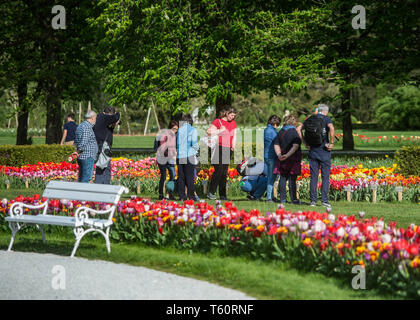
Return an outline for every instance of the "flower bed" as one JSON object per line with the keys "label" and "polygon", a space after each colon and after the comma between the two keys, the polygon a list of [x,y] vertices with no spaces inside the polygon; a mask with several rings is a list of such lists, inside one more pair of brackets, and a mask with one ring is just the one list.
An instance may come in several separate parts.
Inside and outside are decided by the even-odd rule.
{"label": "flower bed", "polygon": [[[128,200],[119,202],[111,234],[112,239],[119,241],[133,241],[155,246],[169,246],[205,253],[215,249],[222,255],[241,255],[263,260],[280,259],[299,269],[319,272],[331,276],[337,276],[351,283],[353,266],[360,266],[366,270],[366,287],[370,289],[375,288],[405,297],[420,298],[420,226],[412,224],[406,229],[400,228],[393,222],[387,224],[380,218],[363,219],[363,212],[359,213],[360,218],[327,212],[321,213],[312,211],[302,212],[289,212],[280,206],[275,212],[262,213],[257,210],[240,210],[230,202],[213,206],[204,202],[196,203],[187,200],[182,204],[164,201],[152,202],[148,199],[133,196]],[[49,205],[52,213],[70,215],[74,214],[74,209],[83,204],[95,207],[104,207],[101,204],[62,200],[52,200]],[[43,200],[36,195],[32,197],[19,197],[10,201],[3,199],[0,208],[0,225],[3,230],[8,230],[3,218],[11,204],[17,200],[32,204],[38,204]],[[29,209],[26,214],[33,214]]]}
{"label": "flower bed", "polygon": [[[403,200],[418,202],[420,195],[420,176],[405,177],[396,173],[396,163],[390,167],[365,168],[362,164],[352,166],[343,165],[332,166],[330,180],[330,199],[336,201],[346,199],[345,186],[350,186],[352,193],[352,201],[371,201],[373,192],[371,186],[377,186],[377,201],[397,201],[396,186],[403,186]],[[25,179],[28,179],[27,185],[32,188],[44,189],[45,183],[54,179],[76,181],[78,168],[77,164],[66,162],[60,163],[41,163],[19,167],[0,166],[0,188],[6,188],[6,179],[13,188],[21,188],[25,187]],[[155,158],[147,158],[136,161],[125,158],[114,158],[111,164],[112,183],[121,184],[129,188],[131,192],[136,192],[139,186],[142,195],[158,194],[159,171]],[[308,164],[302,163],[302,174],[298,179],[299,194],[301,199],[309,199],[309,188],[310,172]],[[230,168],[228,174],[229,196],[239,196],[244,195],[239,186],[241,177],[234,168]],[[211,167],[209,169],[204,168],[198,172],[196,184],[199,195],[203,195],[203,187],[211,178],[215,168]],[[320,191],[321,184],[319,178],[318,190]]]}

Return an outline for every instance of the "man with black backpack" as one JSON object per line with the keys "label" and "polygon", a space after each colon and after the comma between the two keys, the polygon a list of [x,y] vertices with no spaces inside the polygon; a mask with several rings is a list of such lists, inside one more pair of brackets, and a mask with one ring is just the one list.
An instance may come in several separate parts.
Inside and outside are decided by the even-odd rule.
{"label": "man with black backpack", "polygon": [[[322,186],[322,198],[321,196],[322,205],[330,208],[329,199],[329,190],[330,184],[329,182],[331,166],[331,151],[334,146],[334,140],[335,130],[331,118],[327,116],[329,109],[328,105],[323,104],[318,105],[318,113],[311,116],[303,122],[304,123],[297,128],[298,133],[304,142],[307,149],[309,149],[309,154],[308,156],[311,176],[310,181],[310,196],[311,206],[316,206],[317,200],[317,189],[319,170],[321,168]],[[302,136],[302,129],[304,133]]]}

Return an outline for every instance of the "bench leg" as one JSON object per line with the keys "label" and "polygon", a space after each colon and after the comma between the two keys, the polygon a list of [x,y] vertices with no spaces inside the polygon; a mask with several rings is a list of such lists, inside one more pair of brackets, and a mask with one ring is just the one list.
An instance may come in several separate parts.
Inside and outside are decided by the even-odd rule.
{"label": "bench leg", "polygon": [[9,246],[7,251],[11,251],[11,249],[13,245],[15,238],[16,235],[20,229],[20,227],[18,223],[13,222],[9,222],[9,228],[11,229],[12,233],[11,242],[10,240]]}
{"label": "bench leg", "polygon": [[39,230],[40,230],[42,237],[43,242],[45,245],[46,241],[45,235],[44,233],[43,226],[37,225],[36,225]]}
{"label": "bench leg", "polygon": [[110,227],[109,226],[106,230],[106,233],[104,235],[106,243],[106,245],[108,253],[112,252],[111,251],[110,245],[109,236]]}
{"label": "bench leg", "polygon": [[74,233],[76,237],[76,242],[74,246],[73,250],[71,254],[71,258],[73,258],[77,250],[81,240],[87,233],[92,232],[98,232],[102,234],[104,236],[108,253],[110,253],[111,249],[110,250],[109,231],[109,227],[107,228],[106,233],[99,229],[93,228],[86,230],[82,229],[84,228],[79,227],[74,229]]}
{"label": "bench leg", "polygon": [[76,252],[80,242],[85,233],[84,229],[80,227],[78,228],[74,228],[74,233],[76,237],[76,241],[72,252],[71,254],[71,258],[73,258]]}

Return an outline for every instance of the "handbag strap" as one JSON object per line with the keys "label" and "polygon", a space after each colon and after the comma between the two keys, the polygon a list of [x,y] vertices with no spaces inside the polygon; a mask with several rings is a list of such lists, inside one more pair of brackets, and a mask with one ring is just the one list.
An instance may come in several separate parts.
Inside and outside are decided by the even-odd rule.
{"label": "handbag strap", "polygon": [[[102,145],[100,149],[99,151],[98,149],[98,152],[102,152],[104,148],[104,141],[105,143],[109,135],[109,131],[107,129],[107,133],[103,142],[102,141]],[[109,148],[109,145],[108,146]]]}

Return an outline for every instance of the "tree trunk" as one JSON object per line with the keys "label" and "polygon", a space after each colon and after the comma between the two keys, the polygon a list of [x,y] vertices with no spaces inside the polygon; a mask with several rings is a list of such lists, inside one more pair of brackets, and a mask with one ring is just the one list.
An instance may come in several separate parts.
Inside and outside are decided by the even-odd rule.
{"label": "tree trunk", "polygon": [[354,150],[354,141],[352,129],[351,113],[350,96],[350,90],[346,89],[340,89],[342,96],[342,100],[341,104],[342,114],[343,136],[343,150]]}
{"label": "tree trunk", "polygon": [[18,91],[17,89],[18,97],[18,123],[16,141],[16,145],[24,145],[28,144],[28,140],[27,136],[28,130],[28,121],[29,111],[28,102],[26,101],[27,93],[27,82],[20,82],[18,85]]}
{"label": "tree trunk", "polygon": [[46,144],[59,144],[61,140],[62,134],[62,129],[61,100],[60,95],[57,89],[55,84],[49,86],[46,99],[46,107],[47,111],[46,118],[46,141],[45,139]]}

